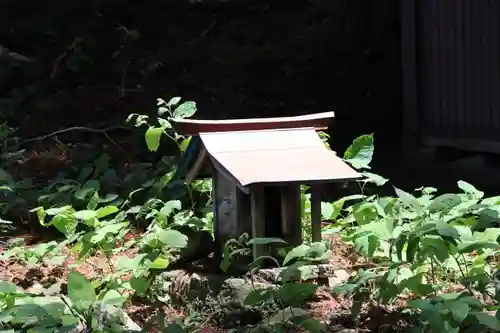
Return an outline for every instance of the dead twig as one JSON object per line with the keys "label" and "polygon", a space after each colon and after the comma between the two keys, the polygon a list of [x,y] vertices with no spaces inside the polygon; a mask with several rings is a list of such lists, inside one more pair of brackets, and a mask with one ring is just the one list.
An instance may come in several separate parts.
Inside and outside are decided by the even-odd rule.
{"label": "dead twig", "polygon": [[9,57],[18,61],[31,62],[34,60],[16,52],[14,52],[0,45],[0,59],[2,56],[6,56]]}
{"label": "dead twig", "polygon": [[56,76],[59,69],[60,64],[69,54],[69,53],[73,52],[76,48],[81,42],[81,38],[76,38],[66,50],[56,58],[55,62],[54,62],[50,76],[50,81],[52,82],[54,81]]}
{"label": "dead twig", "polygon": [[115,126],[102,129],[88,128],[90,127],[75,126],[77,127],[72,127],[55,131],[51,133],[39,136],[23,141],[23,145],[31,142],[42,141],[55,136],[69,132],[74,131],[81,131],[94,133],[98,133],[103,135],[114,145],[120,150],[125,153],[127,152],[114,140],[109,136],[108,132],[112,130],[119,129],[126,129],[130,130],[130,128],[123,126]]}
{"label": "dead twig", "polygon": [[215,19],[200,35],[188,43],[190,44],[194,44],[200,41],[201,40],[213,29],[217,22]]}

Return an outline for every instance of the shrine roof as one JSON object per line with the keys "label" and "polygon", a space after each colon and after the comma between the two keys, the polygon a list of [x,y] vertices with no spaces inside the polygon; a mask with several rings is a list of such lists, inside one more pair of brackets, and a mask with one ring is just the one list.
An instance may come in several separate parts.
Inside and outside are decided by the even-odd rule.
{"label": "shrine roof", "polygon": [[[242,189],[253,184],[333,182],[357,179],[360,175],[332,151],[327,149],[315,130],[325,127],[333,116],[332,112],[307,116],[283,118],[257,119],[221,121],[181,120],[175,126],[183,128],[182,134],[197,133],[192,138],[191,143],[186,151],[182,167],[182,177],[189,181],[201,175],[206,176],[207,165],[226,176]],[[189,127],[181,127],[189,123]],[[279,119],[286,120],[279,123]],[[251,128],[246,130],[241,128]]]}

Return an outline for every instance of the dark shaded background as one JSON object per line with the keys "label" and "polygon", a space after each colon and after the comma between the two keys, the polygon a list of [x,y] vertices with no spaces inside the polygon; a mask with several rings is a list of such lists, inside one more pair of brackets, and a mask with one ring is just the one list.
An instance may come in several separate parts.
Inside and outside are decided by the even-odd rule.
{"label": "dark shaded background", "polygon": [[[23,116],[16,115],[15,120],[25,135],[39,134],[60,127],[125,118],[129,112],[144,112],[154,106],[156,97],[178,95],[197,101],[199,108],[197,117],[218,119],[293,115],[335,110],[339,127],[354,127],[352,135],[375,130],[380,138],[397,136],[401,106],[401,89],[399,25],[397,1],[342,0],[338,1],[230,1],[218,4],[205,3],[192,5],[185,1],[131,1],[121,0],[95,1],[32,1],[4,0],[0,14],[0,40],[3,46],[37,60],[22,78],[17,72],[1,81],[0,92],[4,98],[11,92],[29,86],[34,90],[23,103]],[[43,123],[32,126],[34,119],[43,119]],[[122,97],[122,84],[126,88]]]}
{"label": "dark shaded background", "polygon": [[[374,132],[376,136],[376,163],[388,154],[395,160],[386,163],[397,164],[401,132],[402,102],[402,84],[399,9],[397,0],[292,0],[288,1],[232,0],[223,3],[209,2],[191,5],[188,1],[128,0],[47,1],[3,0],[0,6],[0,45],[33,59],[29,64],[0,60],[0,112],[24,139],[72,126],[86,126],[100,128],[123,124],[128,113],[154,113],[157,96],[166,98],[176,95],[196,101],[199,109],[196,117],[221,119],[253,117],[289,116],[334,110],[336,114],[335,123],[330,129],[332,147],[342,152],[357,135]],[[95,134],[72,132],[64,135],[64,141],[88,142],[95,139]],[[125,141],[133,134],[115,133]]]}

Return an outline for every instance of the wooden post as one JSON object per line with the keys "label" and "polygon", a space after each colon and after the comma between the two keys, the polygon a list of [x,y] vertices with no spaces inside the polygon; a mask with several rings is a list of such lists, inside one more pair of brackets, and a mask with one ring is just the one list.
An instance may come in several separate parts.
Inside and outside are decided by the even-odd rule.
{"label": "wooden post", "polygon": [[291,245],[297,246],[302,243],[301,209],[300,194],[300,185],[285,185],[280,188],[281,192],[281,227],[284,239],[286,241]]}
{"label": "wooden post", "polygon": [[312,242],[317,242],[321,241],[321,221],[322,217],[321,212],[321,189],[319,185],[311,185],[311,212]]}
{"label": "wooden post", "polygon": [[218,189],[217,184],[217,176],[215,172],[212,177],[212,191],[211,196],[212,194],[212,209],[214,220],[214,224],[213,228],[215,248],[214,257],[220,260],[222,259],[222,249],[220,237],[219,232],[218,209],[217,210],[218,204],[217,194]]}
{"label": "wooden post", "polygon": [[[262,186],[256,185],[251,187],[250,191],[251,201],[251,208],[252,230],[252,238],[261,238],[265,237],[265,213],[264,209],[265,201],[264,190]],[[254,260],[266,253],[264,245],[253,244],[253,254]]]}

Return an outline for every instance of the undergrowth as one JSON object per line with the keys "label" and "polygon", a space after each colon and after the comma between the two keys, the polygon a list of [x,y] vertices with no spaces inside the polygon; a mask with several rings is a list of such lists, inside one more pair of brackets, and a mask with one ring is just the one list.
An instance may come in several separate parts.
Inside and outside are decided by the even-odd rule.
{"label": "undergrowth", "polygon": [[[123,309],[134,299],[169,304],[169,299],[161,295],[157,281],[158,274],[171,268],[183,258],[193,258],[200,245],[192,235],[201,232],[212,234],[213,216],[210,206],[211,184],[205,180],[187,184],[177,177],[177,162],[191,140],[173,131],[171,118],[191,117],[196,111],[196,103],[175,97],[167,101],[158,99],[158,116],[154,119],[136,113],[127,119],[137,127],[146,127],[145,142],[150,151],[157,151],[164,138],[176,144],[180,156],[164,158],[156,165],[133,165],[126,174],[111,167],[110,157],[104,154],[91,163],[61,175],[48,184],[28,186],[2,170],[2,216],[11,216],[13,207],[26,206],[43,227],[56,229],[64,239],[27,247],[20,239],[12,238],[0,259],[32,267],[62,265],[70,255],[76,258],[76,264],[70,265],[65,288],[49,295],[50,286],[35,294],[9,281],[0,281],[0,326],[5,332],[121,332],[125,330],[117,321],[104,327],[103,309]],[[374,150],[373,135],[362,135],[343,154],[344,159],[364,176],[359,182],[359,193],[321,204],[323,219],[332,222],[324,228],[324,234],[337,234],[354,249],[363,262],[346,283],[331,290],[332,295],[346,294],[351,301],[353,322],[367,306],[395,308],[410,319],[413,332],[500,332],[499,229],[500,197],[484,197],[484,193],[464,181],[458,181],[459,193],[440,193],[436,188],[424,187],[408,192],[395,188],[392,196],[378,196],[378,187],[388,186],[388,180],[369,171]],[[313,243],[307,242],[284,252],[284,260],[275,264],[282,267],[279,286],[252,290],[244,300],[244,306],[271,309],[262,321],[245,329],[255,332],[286,332],[298,326],[312,333],[327,330],[326,324],[311,318],[305,306],[320,286],[297,282],[295,275],[303,265],[327,261],[332,252],[324,242]],[[284,245],[281,239],[249,239],[243,236],[227,242],[220,268],[224,273],[239,256],[249,256],[252,243]],[[175,319],[159,315],[158,330],[169,333],[197,331],[201,328],[193,318]],[[94,256],[101,256],[107,264],[98,278],[90,279],[76,271],[78,265]],[[305,240],[310,239],[310,197],[305,186],[301,193]],[[5,163],[12,157],[6,135],[2,147],[2,158]],[[250,264],[250,277],[257,271],[265,258],[259,258]],[[126,239],[133,230],[142,230],[139,237]],[[130,248],[138,251],[131,257],[126,253]]]}

